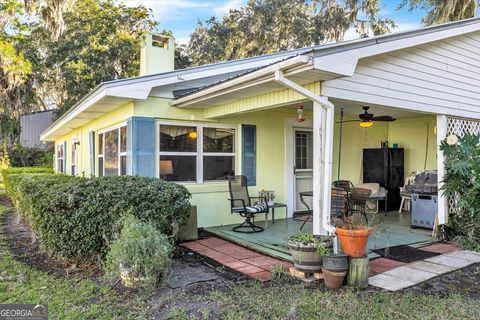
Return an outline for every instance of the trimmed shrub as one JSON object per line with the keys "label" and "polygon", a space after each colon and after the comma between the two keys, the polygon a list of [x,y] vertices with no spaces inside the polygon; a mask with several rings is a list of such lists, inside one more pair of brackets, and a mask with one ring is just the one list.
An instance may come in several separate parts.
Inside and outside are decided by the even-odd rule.
{"label": "trimmed shrub", "polygon": [[53,174],[54,172],[52,168],[46,167],[11,167],[0,170],[0,177],[4,184],[7,194],[10,198],[14,197],[13,193],[15,192],[13,189],[14,185],[10,182],[9,178],[11,175],[26,174]]}
{"label": "trimmed shrub", "polygon": [[118,177],[85,178],[60,175],[31,174],[27,175],[9,176],[15,186],[10,193],[17,207],[31,225],[42,248],[59,257],[70,260],[87,259],[91,261],[97,261],[105,255],[112,240],[120,229],[119,221],[129,212],[141,221],[149,223],[161,233],[167,235],[173,242],[178,226],[186,223],[190,210],[190,195],[184,186],[154,178],[124,176]]}
{"label": "trimmed shrub", "polygon": [[170,262],[173,248],[168,237],[160,233],[156,228],[129,215],[124,220],[123,226],[119,237],[112,242],[110,249],[106,257],[106,261],[104,267],[107,278],[114,279],[122,278],[126,286],[143,287],[156,285]]}

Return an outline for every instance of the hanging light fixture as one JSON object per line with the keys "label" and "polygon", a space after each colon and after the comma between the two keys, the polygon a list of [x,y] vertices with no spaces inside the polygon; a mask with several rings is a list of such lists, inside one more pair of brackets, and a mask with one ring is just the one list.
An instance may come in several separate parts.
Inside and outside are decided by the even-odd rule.
{"label": "hanging light fixture", "polygon": [[196,139],[197,137],[197,133],[196,131],[192,131],[188,133],[189,138],[192,139]]}
{"label": "hanging light fixture", "polygon": [[368,128],[372,126],[373,124],[373,122],[369,120],[363,120],[357,124],[359,125],[359,126],[363,128]]}
{"label": "hanging light fixture", "polygon": [[304,115],[303,117],[303,112],[304,108],[303,105],[299,105],[298,104],[297,109],[298,116],[296,120],[298,122],[304,122],[305,120]]}

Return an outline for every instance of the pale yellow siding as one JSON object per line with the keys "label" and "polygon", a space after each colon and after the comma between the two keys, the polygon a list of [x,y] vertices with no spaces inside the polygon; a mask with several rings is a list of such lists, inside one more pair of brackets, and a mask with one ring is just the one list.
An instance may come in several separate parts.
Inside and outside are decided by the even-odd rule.
{"label": "pale yellow siding", "polygon": [[[205,109],[205,118],[216,118],[236,114],[261,110],[290,104],[306,100],[305,97],[290,89],[281,90],[263,94],[249,98],[239,99],[235,101]],[[303,86],[307,89],[318,94],[320,93],[320,82],[315,82]]]}

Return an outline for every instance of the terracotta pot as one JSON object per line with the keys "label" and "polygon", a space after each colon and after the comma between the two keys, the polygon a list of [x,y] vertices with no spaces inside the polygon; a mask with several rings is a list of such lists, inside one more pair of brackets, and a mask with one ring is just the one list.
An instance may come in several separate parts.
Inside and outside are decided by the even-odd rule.
{"label": "terracotta pot", "polygon": [[324,282],[326,287],[334,290],[339,289],[342,285],[344,281],[345,277],[347,273],[346,271],[340,272],[335,272],[327,270],[323,268],[322,267],[322,271],[324,278]]}
{"label": "terracotta pot", "polygon": [[363,257],[365,254],[366,247],[371,229],[368,227],[361,226],[357,226],[346,229],[337,227],[336,232],[341,245],[342,251],[345,255],[352,257]]}

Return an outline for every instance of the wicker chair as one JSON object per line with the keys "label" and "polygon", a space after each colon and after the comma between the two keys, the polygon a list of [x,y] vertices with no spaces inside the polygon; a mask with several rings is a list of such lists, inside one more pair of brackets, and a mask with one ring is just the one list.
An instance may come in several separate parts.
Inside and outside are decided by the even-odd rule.
{"label": "wicker chair", "polygon": [[[250,197],[248,192],[247,179],[244,175],[236,175],[234,176],[229,176],[228,179],[229,191],[230,195],[231,213],[237,213],[246,220],[243,223],[233,228],[233,231],[244,233],[254,233],[263,231],[263,228],[254,224],[255,215],[262,213],[269,213],[269,208],[264,198],[256,197]],[[257,204],[252,203],[252,199],[257,199]]]}
{"label": "wicker chair", "polygon": [[358,211],[363,215],[365,219],[367,224],[368,224],[368,218],[365,210],[367,201],[368,201],[372,191],[368,189],[358,188],[353,188],[351,193],[350,202],[350,209],[353,213],[353,211]]}

